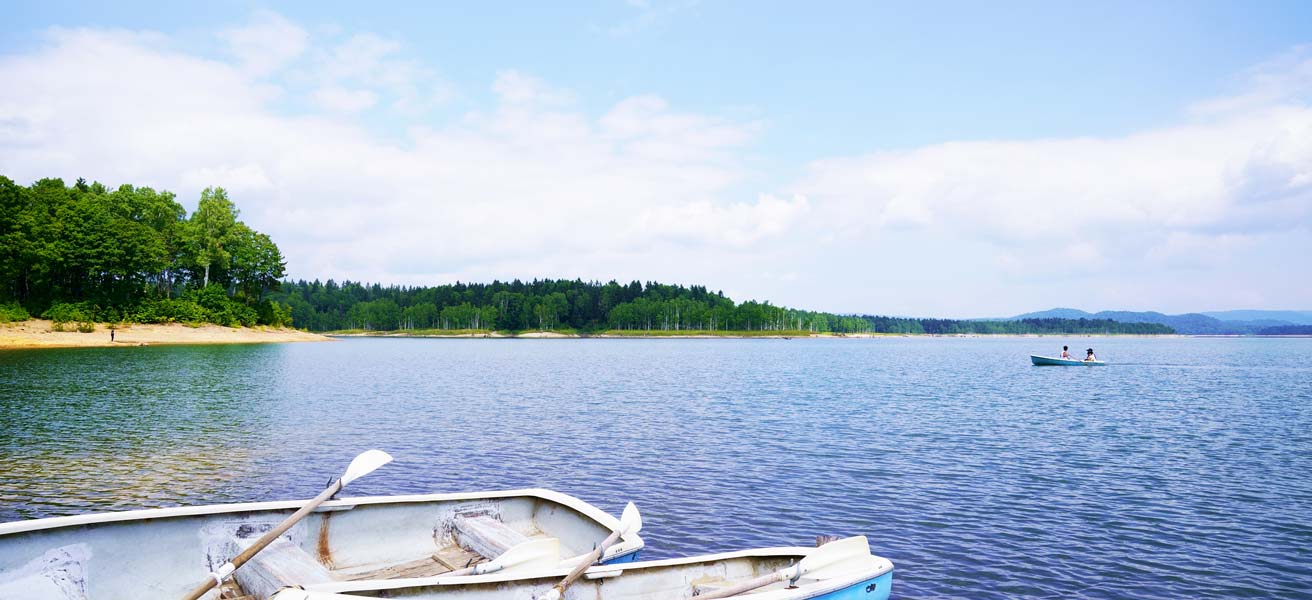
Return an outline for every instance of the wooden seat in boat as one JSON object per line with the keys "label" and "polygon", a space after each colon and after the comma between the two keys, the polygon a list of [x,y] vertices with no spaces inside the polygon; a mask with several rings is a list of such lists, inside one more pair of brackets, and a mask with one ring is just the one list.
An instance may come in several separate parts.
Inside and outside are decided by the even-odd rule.
{"label": "wooden seat in boat", "polygon": [[298,546],[283,538],[278,538],[257,554],[232,575],[245,593],[256,598],[266,598],[283,587],[335,581],[333,574],[321,563]]}
{"label": "wooden seat in boat", "polygon": [[488,560],[499,556],[510,548],[529,540],[526,536],[501,522],[487,515],[459,517],[453,522],[458,544]]}
{"label": "wooden seat in boat", "polygon": [[276,540],[235,573],[234,577],[242,593],[257,599],[266,598],[284,586],[305,585],[342,580],[385,579],[432,576],[495,558],[513,546],[528,540],[526,536],[490,516],[458,517],[453,524],[457,545],[441,549],[431,556],[382,568],[331,571],[299,546],[283,538]]}

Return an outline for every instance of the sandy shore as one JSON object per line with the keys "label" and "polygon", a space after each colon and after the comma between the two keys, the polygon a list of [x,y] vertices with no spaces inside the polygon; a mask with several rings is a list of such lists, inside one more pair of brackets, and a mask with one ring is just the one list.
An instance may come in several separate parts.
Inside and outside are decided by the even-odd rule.
{"label": "sandy shore", "polygon": [[[104,324],[97,324],[94,332],[84,333],[74,331],[52,332],[52,322],[47,320],[30,320],[16,323],[0,324],[0,349],[79,347],[123,347],[170,344],[230,344],[317,341],[327,341],[332,339],[325,336],[291,329],[261,328],[232,328],[209,324],[196,327],[179,324],[132,324],[122,328],[115,328],[114,342],[110,341],[109,327]],[[74,329],[70,323],[67,328]]]}

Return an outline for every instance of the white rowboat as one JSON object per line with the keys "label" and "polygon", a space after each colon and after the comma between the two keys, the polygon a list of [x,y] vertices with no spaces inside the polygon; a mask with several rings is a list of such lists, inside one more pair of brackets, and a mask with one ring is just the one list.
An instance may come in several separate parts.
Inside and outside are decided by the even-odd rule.
{"label": "white rowboat", "polygon": [[[210,592],[206,598],[267,598],[283,586],[432,577],[488,561],[527,541],[559,539],[560,566],[572,566],[620,525],[616,518],[577,498],[542,488],[511,491],[351,498],[327,501],[241,568],[216,592]],[[0,598],[7,600],[134,600],[146,598],[180,598],[231,558],[304,504],[301,500],[142,510],[50,518],[0,524]],[[600,557],[601,564],[633,561],[645,543],[636,533],[626,533]]]}

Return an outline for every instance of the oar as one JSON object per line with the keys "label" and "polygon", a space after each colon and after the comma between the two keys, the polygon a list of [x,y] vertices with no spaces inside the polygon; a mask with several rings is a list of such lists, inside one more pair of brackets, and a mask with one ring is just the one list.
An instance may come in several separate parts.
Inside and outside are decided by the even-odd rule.
{"label": "oar", "polygon": [[558,569],[560,565],[560,544],[556,537],[523,542],[509,549],[491,561],[430,577],[389,579],[385,580],[337,581],[305,585],[307,592],[349,594],[364,591],[386,590],[437,585],[451,577],[466,575],[479,575],[498,572],[524,574]]}
{"label": "oar", "polygon": [[392,457],[384,451],[374,449],[362,453],[353,459],[339,479],[273,529],[268,532],[234,558],[210,574],[210,578],[200,584],[186,596],[184,600],[196,600],[213,588],[219,585],[237,569],[247,562],[256,554],[348,484],[361,477],[392,461]]}
{"label": "oar", "polygon": [[362,600],[362,596],[311,591],[295,588],[285,587],[270,596],[268,600]]}
{"label": "oar", "polygon": [[631,501],[623,511],[618,528],[613,531],[609,536],[580,562],[568,575],[545,594],[535,597],[534,600],[560,600],[565,590],[573,583],[595,562],[599,559],[607,548],[614,543],[623,535],[640,531],[642,526],[641,517],[638,510]]}
{"label": "oar", "polygon": [[510,548],[491,561],[437,575],[441,578],[468,575],[478,575],[496,572],[506,569],[525,572],[556,567],[560,562],[560,544],[557,537],[526,541]]}
{"label": "oar", "polygon": [[842,574],[850,570],[854,562],[861,561],[863,564],[870,554],[867,538],[863,536],[854,536],[826,544],[813,551],[795,565],[730,587],[696,596],[696,600],[710,600],[734,596],[781,581],[794,582],[805,574],[817,579],[825,579]]}

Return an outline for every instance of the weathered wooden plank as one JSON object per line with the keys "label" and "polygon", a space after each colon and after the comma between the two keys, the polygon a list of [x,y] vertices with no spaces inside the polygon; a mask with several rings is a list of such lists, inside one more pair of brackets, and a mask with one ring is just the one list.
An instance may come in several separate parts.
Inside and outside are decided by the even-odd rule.
{"label": "weathered wooden plank", "polygon": [[244,591],[258,600],[266,599],[281,588],[287,586],[329,582],[335,580],[331,573],[320,563],[298,546],[282,538],[278,538],[234,573],[234,578]]}
{"label": "weathered wooden plank", "polygon": [[434,576],[454,570],[433,556],[386,567],[380,569],[353,571],[348,573],[338,572],[334,573],[338,579],[350,581],[360,580],[385,579]]}
{"label": "weathered wooden plank", "polygon": [[441,548],[433,556],[435,560],[447,566],[452,570],[460,569],[489,560],[478,554],[465,549],[457,545],[454,545]]}
{"label": "weathered wooden plank", "polygon": [[469,550],[489,559],[499,556],[509,548],[529,540],[526,536],[490,516],[482,515],[471,517],[460,517],[453,521],[458,543]]}

